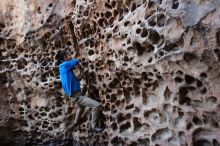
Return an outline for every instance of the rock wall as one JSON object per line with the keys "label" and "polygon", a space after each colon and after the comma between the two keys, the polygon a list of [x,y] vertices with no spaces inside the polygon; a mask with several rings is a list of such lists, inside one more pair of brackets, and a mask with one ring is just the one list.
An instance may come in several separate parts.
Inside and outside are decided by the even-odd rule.
{"label": "rock wall", "polygon": [[[188,145],[199,146],[220,146],[220,131],[219,127],[220,113],[220,0],[215,0],[82,0],[0,0],[0,7],[0,105],[0,137],[1,143],[8,144],[13,141],[33,145],[55,140],[61,140],[57,145],[67,145],[62,140],[73,138],[85,144],[106,145],[124,145],[137,146],[141,145],[164,146],[184,146]],[[77,105],[64,95],[59,78],[58,62],[63,58],[64,51],[74,58],[81,58],[85,71],[85,77],[81,82],[82,87],[87,87],[89,91],[83,93],[95,99],[100,98],[103,108],[102,121],[106,128],[101,134],[95,135],[89,131],[90,126],[89,117],[85,118],[78,129],[73,129],[73,121],[77,107]]]}

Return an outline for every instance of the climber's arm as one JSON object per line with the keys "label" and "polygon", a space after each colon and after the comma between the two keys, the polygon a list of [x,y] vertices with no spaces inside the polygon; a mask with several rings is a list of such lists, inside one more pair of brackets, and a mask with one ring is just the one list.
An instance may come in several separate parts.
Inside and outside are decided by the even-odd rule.
{"label": "climber's arm", "polygon": [[64,62],[62,65],[66,70],[71,70],[75,69],[78,64],[79,64],[80,60],[78,59],[72,59],[72,60]]}
{"label": "climber's arm", "polygon": [[80,74],[78,76],[78,80],[81,81],[83,77],[84,73],[84,71],[81,65],[79,65],[78,68],[80,72]]}

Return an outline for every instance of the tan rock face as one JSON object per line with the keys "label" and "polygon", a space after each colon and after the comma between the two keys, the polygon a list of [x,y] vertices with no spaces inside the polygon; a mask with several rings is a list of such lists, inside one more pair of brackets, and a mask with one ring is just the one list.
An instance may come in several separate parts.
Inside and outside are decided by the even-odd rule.
{"label": "tan rock face", "polygon": [[[64,0],[60,1],[56,0],[41,1],[31,0],[19,0],[15,1],[3,0],[0,3],[0,98],[0,129],[0,139],[4,139],[2,143],[21,140],[27,143],[40,143],[56,139],[61,140],[71,138],[78,140],[86,144],[94,143],[98,145],[169,145],[191,145],[198,146],[211,145],[216,146],[220,144],[220,131],[219,127],[220,115],[220,24],[220,0],[185,0],[139,0],[135,1],[125,0]],[[85,94],[95,99],[99,98],[103,107],[102,124],[107,128],[99,135],[91,134],[90,130],[89,116],[84,119],[79,128],[72,129],[77,106],[70,98],[65,96],[60,83],[58,65],[66,51],[72,58],[80,58],[85,69],[85,77],[81,82],[82,87],[86,86],[89,91],[83,90]]]}

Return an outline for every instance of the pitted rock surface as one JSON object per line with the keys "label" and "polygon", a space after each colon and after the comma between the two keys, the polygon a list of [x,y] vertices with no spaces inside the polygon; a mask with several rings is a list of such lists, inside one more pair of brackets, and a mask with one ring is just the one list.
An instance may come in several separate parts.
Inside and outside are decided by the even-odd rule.
{"label": "pitted rock surface", "polygon": [[[220,140],[220,62],[220,0],[214,0],[110,0],[46,0],[19,0],[15,1],[4,0],[0,2],[0,103],[0,138],[2,143],[9,143],[13,141],[24,141],[28,144],[44,144],[51,140],[62,140],[56,145],[66,145],[64,139],[74,139],[84,144],[104,145],[157,146],[184,146],[188,145],[199,146],[220,146]],[[86,117],[78,129],[73,129],[73,122],[77,108],[76,104],[64,94],[59,77],[58,63],[63,59],[64,51],[72,57],[81,59],[85,70],[85,77],[81,82],[81,86],[87,88],[84,93],[94,99],[100,98],[103,107],[102,124],[107,128],[100,134],[90,134],[90,116]]]}

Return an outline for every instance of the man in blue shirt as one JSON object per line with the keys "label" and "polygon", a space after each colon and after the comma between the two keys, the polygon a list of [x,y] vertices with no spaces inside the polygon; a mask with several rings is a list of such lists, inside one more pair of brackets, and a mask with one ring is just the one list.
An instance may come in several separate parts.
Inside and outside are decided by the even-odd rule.
{"label": "man in blue shirt", "polygon": [[[86,107],[92,108],[92,121],[91,123],[93,131],[97,132],[101,132],[102,130],[102,128],[97,127],[97,122],[99,118],[100,106],[100,104],[96,101],[89,98],[81,95],[80,83],[79,82],[82,78],[83,77],[81,64],[79,66],[80,60],[78,59],[66,59],[65,62],[61,63],[59,66],[60,74],[60,78],[62,85],[63,88],[66,94],[67,95],[72,98],[73,98],[74,101],[78,103],[79,107],[76,114],[74,124],[78,124],[77,123],[82,116]],[[80,70],[80,74],[77,78],[76,76],[73,71],[73,70],[77,70],[79,69]]]}

